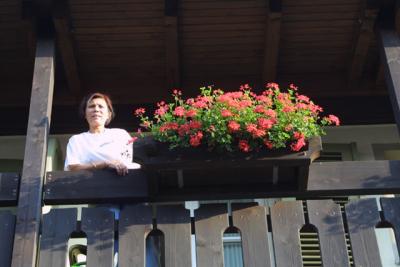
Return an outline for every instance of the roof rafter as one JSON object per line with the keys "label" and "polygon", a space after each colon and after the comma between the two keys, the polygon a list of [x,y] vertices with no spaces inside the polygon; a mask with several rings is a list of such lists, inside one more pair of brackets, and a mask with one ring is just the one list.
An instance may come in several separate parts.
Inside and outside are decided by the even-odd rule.
{"label": "roof rafter", "polygon": [[266,28],[265,41],[264,60],[262,78],[262,83],[276,80],[277,72],[278,57],[279,53],[280,34],[282,11],[282,1],[280,0],[276,1],[270,0],[267,5],[268,9],[267,8]]}

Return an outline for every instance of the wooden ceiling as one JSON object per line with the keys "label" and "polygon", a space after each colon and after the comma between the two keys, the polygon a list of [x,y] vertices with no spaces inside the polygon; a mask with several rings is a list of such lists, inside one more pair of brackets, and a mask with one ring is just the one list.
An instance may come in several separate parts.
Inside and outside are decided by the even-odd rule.
{"label": "wooden ceiling", "polygon": [[[109,93],[116,104],[122,107],[151,103],[167,97],[173,87],[181,87],[186,95],[196,95],[200,86],[212,84],[227,90],[235,90],[240,84],[249,83],[260,90],[266,81],[276,81],[284,85],[292,82],[300,86],[303,93],[326,102],[336,103],[334,99],[348,99],[358,99],[361,95],[366,99],[380,99],[384,107],[388,102],[375,32],[376,25],[394,14],[394,1],[384,0],[176,0],[58,0],[52,2],[52,20],[34,24],[35,18],[41,0],[1,0],[0,6],[0,82],[3,92],[0,101],[0,107],[12,109],[27,106],[29,102],[35,49],[35,36],[44,24],[53,24],[57,43],[57,62],[54,104],[55,110],[68,106],[74,107],[86,92],[97,90]],[[382,116],[389,116],[383,123],[393,119],[387,111]],[[354,117],[348,123],[361,122]]]}

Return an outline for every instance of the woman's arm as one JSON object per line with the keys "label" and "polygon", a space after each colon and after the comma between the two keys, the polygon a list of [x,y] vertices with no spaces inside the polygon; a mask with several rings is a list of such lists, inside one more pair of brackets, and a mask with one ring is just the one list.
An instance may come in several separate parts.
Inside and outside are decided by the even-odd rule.
{"label": "woman's arm", "polygon": [[83,170],[88,170],[103,169],[108,168],[115,169],[118,175],[126,175],[128,172],[128,168],[123,162],[116,160],[112,161],[106,162],[105,161],[101,161],[93,162],[82,164],[71,164],[67,166],[68,170],[74,171]]}

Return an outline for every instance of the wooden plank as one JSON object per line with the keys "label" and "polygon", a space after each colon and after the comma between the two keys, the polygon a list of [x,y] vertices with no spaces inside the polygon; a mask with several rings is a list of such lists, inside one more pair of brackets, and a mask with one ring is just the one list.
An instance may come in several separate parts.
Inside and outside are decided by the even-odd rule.
{"label": "wooden plank", "polygon": [[196,244],[197,266],[223,266],[223,247],[222,238],[223,234],[228,227],[229,226],[228,221],[227,207],[223,204],[207,204],[209,205],[204,205],[195,211],[195,226]]}
{"label": "wooden plank", "polygon": [[380,29],[379,33],[381,48],[381,60],[383,61],[384,67],[386,84],[392,104],[393,111],[397,126],[400,132],[400,68],[400,38],[396,31],[392,30],[386,30]]}
{"label": "wooden plank", "polygon": [[376,194],[388,194],[400,192],[400,181],[398,178],[400,175],[400,161],[344,161],[342,162],[320,162],[311,164],[309,177],[308,190],[310,194],[323,195],[341,195]]}
{"label": "wooden plank", "polygon": [[121,210],[119,225],[119,267],[145,267],[145,239],[152,229],[152,207],[145,205],[133,205],[131,206],[124,206]]}
{"label": "wooden plank", "polygon": [[19,174],[15,173],[0,173],[0,206],[16,206],[17,204],[18,193],[19,187],[20,178]]}
{"label": "wooden plank", "polygon": [[232,217],[233,225],[239,229],[241,237],[242,244],[243,258],[244,266],[262,267],[267,267],[272,266],[269,252],[270,250],[268,240],[267,211],[265,207],[246,204],[232,204]]}
{"label": "wooden plank", "polygon": [[380,217],[375,197],[368,199],[363,199],[352,201],[345,206],[348,229],[350,237],[354,265],[359,266],[378,267],[382,266],[380,259],[379,251],[375,231],[375,227],[380,221]]}
{"label": "wooden plank", "polygon": [[68,0],[63,0],[54,2],[53,20],[57,36],[57,45],[59,49],[61,56],[63,64],[65,76],[70,90],[75,97],[80,97],[82,95],[81,88],[81,83],[79,75],[78,64],[75,51],[74,50],[74,45],[70,28],[71,23],[69,19],[69,5]]}
{"label": "wooden plank", "polygon": [[365,7],[361,14],[361,19],[360,17],[361,24],[359,25],[358,34],[354,46],[352,59],[350,63],[349,72],[349,86],[353,86],[359,82],[360,82],[361,77],[364,70],[368,54],[368,50],[372,39],[374,34],[374,26],[375,22],[379,9],[378,0],[374,1],[368,1],[368,6],[365,2]]}
{"label": "wooden plank", "polygon": [[279,55],[280,31],[281,27],[282,11],[282,1],[269,1],[269,6],[266,19],[266,28],[264,50],[264,57],[262,77],[262,83],[276,81],[278,59]]}
{"label": "wooden plank", "polygon": [[[400,215],[399,217],[400,211],[400,198],[381,198],[380,200],[383,212],[383,216],[385,221],[389,222],[393,228],[393,231],[395,235],[396,243],[400,245]],[[397,244],[397,249],[400,254],[400,246],[398,245]]]}
{"label": "wooden plank", "polygon": [[67,247],[68,241],[72,232],[76,230],[77,212],[77,208],[69,208],[67,209],[52,209],[49,213],[44,215],[43,217],[42,234],[40,242],[40,258],[39,267],[46,267],[50,266],[55,267],[64,267],[65,265],[68,247]]}
{"label": "wooden plank", "polygon": [[16,219],[14,215],[9,211],[1,211],[0,214],[0,241],[1,239],[0,246],[0,261],[3,267],[4,266],[11,266],[12,252],[13,242],[14,238],[15,222]]}
{"label": "wooden plank", "polygon": [[87,235],[87,267],[112,267],[114,260],[114,213],[107,208],[101,207],[94,208],[82,208],[82,231]]}
{"label": "wooden plank", "polygon": [[317,229],[323,266],[349,266],[349,261],[345,237],[344,227],[341,213],[339,205],[330,200],[308,200],[307,203],[308,215],[310,224],[314,225]]}
{"label": "wooden plank", "polygon": [[303,266],[302,261],[300,243],[299,232],[305,223],[303,212],[302,201],[279,201],[271,209],[271,219],[273,240],[275,255],[276,267],[283,267],[296,266],[300,267]]}
{"label": "wooden plank", "polygon": [[50,125],[51,110],[54,85],[54,39],[38,39],[32,88],[28,126],[23,168],[18,205],[16,231],[14,243],[12,267],[32,266],[36,263],[37,251],[37,246],[41,213],[41,201],[43,178],[45,173],[44,164],[45,166],[47,142]]}
{"label": "wooden plank", "polygon": [[170,90],[174,88],[180,88],[181,73],[180,68],[180,57],[178,20],[178,0],[165,0],[165,66],[166,82],[167,90]]}
{"label": "wooden plank", "polygon": [[175,205],[165,206],[159,205],[161,206],[157,206],[157,228],[163,232],[165,245],[165,267],[186,266],[192,266],[191,257],[191,227],[190,212],[182,206]]}
{"label": "wooden plank", "polygon": [[51,172],[47,174],[46,183],[44,189],[44,200],[46,204],[62,204],[85,203],[97,203],[115,201],[138,201],[148,197],[147,180],[142,170],[129,170],[128,174],[124,176],[119,176],[112,170],[97,170],[95,171],[85,171],[63,172],[64,171]]}

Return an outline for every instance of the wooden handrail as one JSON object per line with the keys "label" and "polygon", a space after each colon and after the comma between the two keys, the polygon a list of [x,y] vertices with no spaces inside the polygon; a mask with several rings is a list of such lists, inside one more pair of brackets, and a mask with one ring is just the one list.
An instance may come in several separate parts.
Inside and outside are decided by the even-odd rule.
{"label": "wooden handrail", "polygon": [[[311,163],[307,190],[301,191],[289,184],[265,184],[261,185],[255,184],[244,184],[233,188],[212,185],[200,184],[190,187],[180,187],[179,183],[167,184],[163,190],[155,191],[151,188],[158,185],[148,184],[146,173],[141,170],[130,170],[127,176],[117,176],[113,171],[109,170],[66,172],[61,171],[48,173],[44,190],[44,201],[48,204],[61,204],[127,202],[155,202],[193,200],[253,198],[284,197],[299,197],[303,198],[312,197],[357,195],[390,194],[400,193],[400,161],[347,161],[342,162],[323,162]],[[246,181],[251,177],[244,177]]]}

